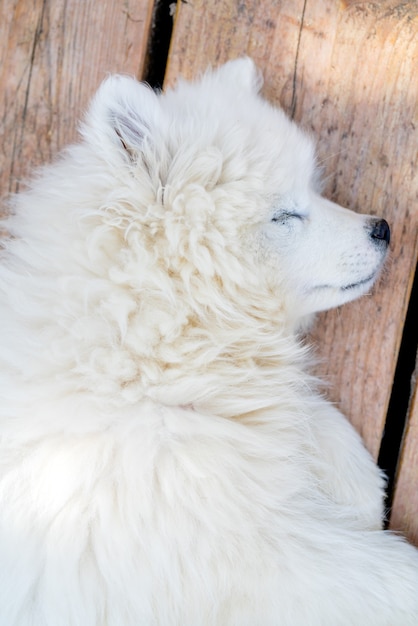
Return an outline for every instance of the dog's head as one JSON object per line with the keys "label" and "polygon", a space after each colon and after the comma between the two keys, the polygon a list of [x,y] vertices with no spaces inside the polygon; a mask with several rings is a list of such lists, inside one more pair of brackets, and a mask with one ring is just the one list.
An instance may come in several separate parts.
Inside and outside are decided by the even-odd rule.
{"label": "dog's head", "polygon": [[[252,61],[246,58],[230,62],[215,71],[206,73],[195,83],[180,82],[175,89],[161,95],[132,79],[120,76],[109,78],[99,90],[90,110],[84,130],[87,140],[106,162],[120,191],[106,210],[106,214],[123,232],[124,242],[147,251],[137,255],[143,264],[136,271],[144,276],[141,288],[155,289],[151,277],[158,274],[158,284],[175,298],[178,288],[202,307],[216,307],[221,295],[240,301],[243,307],[254,304],[259,311],[266,307],[272,315],[273,305],[295,320],[314,312],[340,305],[365,293],[371,288],[383,263],[389,243],[389,227],[384,220],[351,212],[323,198],[317,190],[313,142],[279,110],[262,99],[259,92],[262,81]],[[170,292],[168,281],[178,286]]]}

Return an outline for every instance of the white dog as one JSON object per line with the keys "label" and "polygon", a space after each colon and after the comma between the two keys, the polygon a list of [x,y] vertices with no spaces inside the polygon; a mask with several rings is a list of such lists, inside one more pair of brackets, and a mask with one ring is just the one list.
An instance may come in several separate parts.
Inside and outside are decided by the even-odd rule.
{"label": "white dog", "polygon": [[296,333],[310,314],[348,301],[369,291],[382,265],[390,237],[386,221],[352,213],[320,197],[315,188],[314,152],[310,139],[258,94],[261,80],[251,61],[243,58],[161,95],[129,78],[113,77],[105,82],[94,99],[82,132],[82,144],[69,148],[57,163],[40,173],[29,190],[16,198],[5,226],[9,233],[1,258],[0,553],[0,626],[416,626],[418,622],[418,552],[398,537],[381,529],[384,480],[346,419],[320,395],[306,370],[306,352]]}

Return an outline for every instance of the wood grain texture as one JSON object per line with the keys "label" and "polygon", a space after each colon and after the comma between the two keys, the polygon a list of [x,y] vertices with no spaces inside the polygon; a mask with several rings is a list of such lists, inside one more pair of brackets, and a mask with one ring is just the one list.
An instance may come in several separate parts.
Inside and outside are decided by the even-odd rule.
{"label": "wood grain texture", "polygon": [[153,5],[150,0],[109,0],[98,3],[91,0],[1,0],[0,10],[0,195],[17,190],[22,177],[26,176],[33,166],[50,161],[61,147],[76,137],[76,125],[95,89],[108,73],[121,72],[142,76]]}
{"label": "wood grain texture", "polygon": [[263,71],[265,78],[264,95],[280,105],[318,139],[318,156],[325,174],[325,195],[352,209],[385,217],[392,226],[392,252],[387,271],[374,290],[373,296],[320,316],[313,332],[321,362],[317,372],[330,383],[329,395],[342,409],[362,435],[371,453],[377,458],[379,450],[417,254],[418,142],[418,82],[416,78],[418,63],[418,5],[414,2],[399,3],[391,0],[375,3],[327,0],[225,0],[215,3],[194,0],[189,3],[178,2],[166,82],[171,85],[179,74],[190,77],[207,68],[243,54],[251,55]]}
{"label": "wood grain texture", "polygon": [[413,383],[414,390],[411,399],[410,409],[404,437],[403,448],[399,465],[396,485],[393,502],[393,509],[390,522],[390,528],[404,532],[410,541],[418,547],[418,379],[418,360]]}

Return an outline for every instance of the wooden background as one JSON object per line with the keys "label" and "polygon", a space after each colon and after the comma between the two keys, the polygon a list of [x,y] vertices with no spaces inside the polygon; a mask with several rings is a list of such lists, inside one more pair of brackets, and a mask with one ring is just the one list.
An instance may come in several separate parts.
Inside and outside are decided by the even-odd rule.
{"label": "wooden background", "polygon": [[[357,0],[182,0],[174,3],[159,0],[159,15],[174,14],[174,23],[167,63],[166,84],[173,84],[179,74],[190,78],[206,68],[243,54],[251,54],[265,75],[264,96],[281,106],[317,138],[319,159],[324,169],[325,195],[353,210],[384,216],[392,227],[391,260],[372,296],[320,316],[312,334],[318,344],[319,372],[330,385],[328,395],[338,404],[362,435],[374,458],[378,459],[417,260],[418,237],[418,2],[387,0],[368,2]],[[108,73],[119,72],[145,77],[150,63],[162,54],[161,40],[171,34],[153,27],[154,2],[150,0],[104,0],[99,4],[91,0],[0,0],[0,193],[18,191],[22,180],[35,165],[50,161],[62,146],[76,138],[77,122],[98,85]],[[393,494],[392,528],[403,530],[418,546],[418,395],[414,377],[409,409],[392,410],[390,420],[398,420],[398,437],[389,442],[395,459],[400,452]],[[401,375],[409,378],[411,371],[401,369]],[[417,348],[405,339],[409,352]],[[398,439],[404,429],[402,444]]]}

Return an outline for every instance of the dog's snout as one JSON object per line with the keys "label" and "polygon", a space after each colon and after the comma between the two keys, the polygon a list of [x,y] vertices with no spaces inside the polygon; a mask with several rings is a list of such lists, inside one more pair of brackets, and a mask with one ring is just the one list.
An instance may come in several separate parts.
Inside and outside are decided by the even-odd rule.
{"label": "dog's snout", "polygon": [[390,229],[389,225],[386,220],[382,219],[377,219],[372,222],[371,226],[372,226],[370,234],[371,238],[378,241],[384,241],[388,246],[390,241]]}

